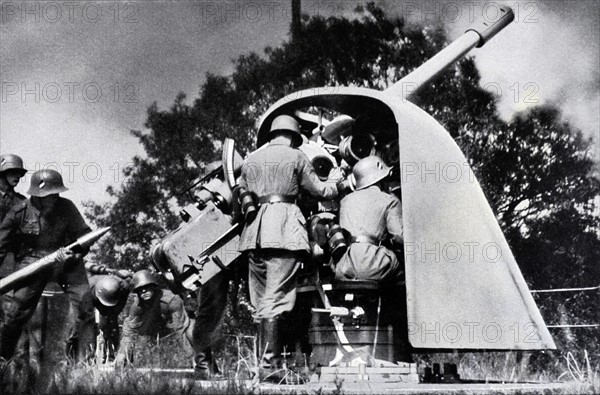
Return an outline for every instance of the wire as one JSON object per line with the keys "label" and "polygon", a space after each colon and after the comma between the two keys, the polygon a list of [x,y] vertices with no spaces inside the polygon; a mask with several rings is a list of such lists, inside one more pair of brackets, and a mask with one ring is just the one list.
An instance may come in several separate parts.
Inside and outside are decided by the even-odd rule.
{"label": "wire", "polygon": [[567,324],[562,324],[564,325],[547,325],[547,328],[595,328],[600,327],[600,324],[575,324],[571,325]]}
{"label": "wire", "polygon": [[541,293],[562,292],[576,292],[583,291],[596,290],[600,289],[600,285],[598,286],[593,287],[573,288],[549,289],[541,290],[532,290],[529,292],[534,293]]}

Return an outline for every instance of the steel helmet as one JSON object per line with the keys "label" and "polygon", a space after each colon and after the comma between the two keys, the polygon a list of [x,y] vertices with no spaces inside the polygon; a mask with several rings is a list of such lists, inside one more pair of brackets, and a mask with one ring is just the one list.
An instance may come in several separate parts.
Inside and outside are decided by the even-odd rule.
{"label": "steel helmet", "polygon": [[286,131],[291,132],[292,138],[293,139],[292,143],[294,147],[298,147],[302,145],[303,141],[299,123],[294,117],[287,115],[280,115],[273,120],[269,134],[271,139],[273,133],[281,131]]}
{"label": "steel helmet", "polygon": [[118,304],[121,291],[121,284],[119,280],[113,276],[106,275],[101,278],[96,285],[95,290],[95,295],[102,304],[106,306],[114,306]]}
{"label": "steel helmet", "polygon": [[69,189],[64,186],[62,177],[59,172],[51,169],[37,170],[32,176],[31,179],[30,187],[27,193],[32,196],[43,197],[53,194],[61,193],[66,191]]}
{"label": "steel helmet", "polygon": [[134,291],[139,288],[146,286],[150,284],[159,285],[153,273],[148,270],[144,269],[136,272],[132,278],[131,287]]}
{"label": "steel helmet", "polygon": [[375,155],[371,155],[357,162],[353,169],[353,174],[356,181],[356,190],[360,190],[375,184],[388,176],[391,172],[391,168],[385,164],[381,158]]}
{"label": "steel helmet", "polygon": [[0,173],[10,170],[15,170],[20,172],[21,177],[27,173],[27,171],[23,165],[23,160],[19,156],[12,154],[8,154],[0,156]]}

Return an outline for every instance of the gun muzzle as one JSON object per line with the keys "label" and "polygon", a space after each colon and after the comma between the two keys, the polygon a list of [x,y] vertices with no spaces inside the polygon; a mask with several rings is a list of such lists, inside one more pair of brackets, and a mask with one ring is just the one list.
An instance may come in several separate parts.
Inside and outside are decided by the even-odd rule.
{"label": "gun muzzle", "polygon": [[439,75],[449,66],[456,61],[464,56],[475,47],[481,47],[501,30],[511,23],[514,18],[514,14],[511,8],[506,5],[499,6],[499,18],[493,23],[481,20],[457,39],[422,65],[417,68],[387,89],[386,91],[391,93],[400,95],[402,98],[410,100],[420,89]]}

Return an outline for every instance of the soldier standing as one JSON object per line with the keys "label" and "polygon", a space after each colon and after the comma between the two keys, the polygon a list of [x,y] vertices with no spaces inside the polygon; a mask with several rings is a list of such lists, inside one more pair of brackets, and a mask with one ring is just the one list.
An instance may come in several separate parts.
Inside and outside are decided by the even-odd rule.
{"label": "soldier standing", "polygon": [[60,248],[87,233],[90,229],[75,206],[70,200],[60,197],[59,194],[67,190],[59,173],[53,170],[40,170],[33,173],[28,193],[31,197],[11,209],[0,226],[0,262],[2,262],[9,252],[14,250],[19,269],[57,250],[62,249],[56,266],[45,269],[31,276],[14,290],[11,308],[6,314],[4,327],[0,339],[0,356],[5,359],[10,359],[13,355],[24,325],[31,319],[46,284],[50,281],[56,281],[69,298],[70,306],[68,317],[70,328],[67,343],[67,349],[77,349],[77,359],[83,360],[87,351],[91,351],[94,341],[93,310],[85,311],[81,302],[84,295],[89,292],[89,288],[82,260],[87,251],[74,252]]}
{"label": "soldier standing", "polygon": [[133,274],[131,271],[122,269],[118,270],[109,268],[104,265],[94,264],[91,262],[86,262],[85,267],[89,274],[88,278],[90,286],[90,293],[85,297],[86,303],[91,303],[98,312],[99,316],[98,326],[99,332],[99,342],[100,346],[97,352],[99,362],[105,362],[112,361],[119,346],[120,332],[118,322],[118,316],[123,310],[128,300],[130,280]]}
{"label": "soldier standing", "polygon": [[142,342],[148,343],[157,338],[164,338],[168,336],[177,341],[183,340],[184,336],[187,340],[182,346],[191,348],[192,340],[191,336],[192,328],[191,321],[185,311],[183,303],[180,297],[165,289],[161,289],[154,274],[147,270],[140,270],[134,274],[131,283],[131,287],[135,295],[133,303],[123,324],[122,336],[118,353],[115,361],[116,367],[123,367],[126,361],[132,362],[134,358],[134,348],[139,349],[140,353],[136,351],[136,355],[143,356],[149,347],[135,347],[139,341],[138,337],[143,337]]}
{"label": "soldier standing", "polygon": [[[12,208],[27,199],[26,197],[15,191],[15,187],[27,171],[24,167],[22,159],[18,155],[9,154],[0,156],[0,224]],[[16,264],[14,258],[14,251],[10,251],[5,257],[4,262],[0,262],[0,279],[12,273],[16,270]],[[10,309],[12,298],[12,293],[8,293],[0,296],[0,334],[4,319],[4,312]],[[35,332],[32,336],[23,337],[20,342],[19,349],[28,349],[30,340],[29,337],[35,338]],[[39,355],[34,356],[38,359],[36,362],[39,368]],[[38,349],[34,345],[33,349]]]}
{"label": "soldier standing", "polygon": [[317,197],[328,199],[335,198],[338,193],[336,184],[323,182],[319,180],[309,159],[298,148],[302,143],[302,137],[299,125],[295,118],[287,115],[280,115],[273,120],[269,134],[269,144],[251,154],[243,163],[240,185],[258,197],[259,209],[255,219],[245,225],[240,238],[240,251],[247,251],[249,262],[249,285],[251,302],[256,310],[253,318],[259,322],[260,355],[266,357],[261,362],[265,368],[276,369],[281,360],[281,349],[279,329],[279,320],[282,314],[292,311],[296,298],[296,274],[300,267],[302,256],[310,250],[306,228],[306,220],[296,204],[300,188]]}

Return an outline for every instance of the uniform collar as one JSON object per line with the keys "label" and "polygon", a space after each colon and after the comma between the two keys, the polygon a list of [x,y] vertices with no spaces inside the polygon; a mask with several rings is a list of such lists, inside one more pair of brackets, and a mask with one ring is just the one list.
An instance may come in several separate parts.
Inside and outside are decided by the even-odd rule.
{"label": "uniform collar", "polygon": [[277,142],[269,142],[268,145],[271,146],[285,146],[290,147],[289,143]]}

